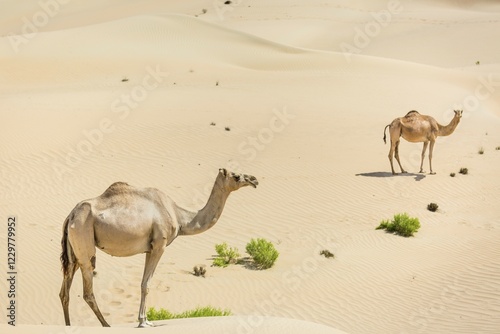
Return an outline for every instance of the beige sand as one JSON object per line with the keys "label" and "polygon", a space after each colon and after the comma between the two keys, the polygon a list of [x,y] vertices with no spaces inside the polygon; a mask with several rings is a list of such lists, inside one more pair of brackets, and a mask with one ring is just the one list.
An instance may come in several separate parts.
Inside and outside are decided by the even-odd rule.
{"label": "beige sand", "polygon": [[[179,312],[206,304],[231,310],[235,317],[224,319],[181,320],[165,324],[174,332],[251,332],[325,333],[339,330],[350,333],[446,333],[497,332],[500,327],[500,212],[498,208],[500,147],[500,6],[494,1],[477,1],[472,5],[457,5],[455,1],[392,1],[242,0],[223,6],[221,1],[124,1],[86,2],[74,0],[44,10],[37,1],[12,2],[0,12],[1,199],[3,220],[9,215],[17,215],[18,287],[17,323],[33,333],[83,333],[100,324],[81,297],[81,276],[77,274],[71,292],[70,311],[74,328],[66,329],[58,295],[62,278],[59,260],[62,221],[78,201],[99,195],[114,181],[124,181],[139,187],[154,186],[169,194],[180,205],[194,209],[202,207],[220,166],[256,175],[260,182],[259,189],[232,194],[217,226],[202,235],[179,238],[167,249],[150,284],[149,305]],[[136,324],[144,257],[116,258],[97,252],[96,300],[113,329],[102,332],[127,331]],[[382,142],[383,127],[414,108],[446,125],[457,108],[464,109],[463,119],[452,136],[439,139],[434,150],[433,168],[437,175],[418,174],[422,144],[400,143],[400,156],[408,175],[392,177],[387,156],[390,147]],[[210,268],[215,243],[227,242],[243,251],[248,240],[259,236],[273,241],[281,255],[272,270],[253,271],[240,266]],[[415,237],[407,239],[374,230],[380,221],[402,211],[419,218],[423,226]],[[209,266],[206,279],[195,277],[189,273],[197,263]],[[1,256],[6,259],[6,226],[0,234]],[[320,249],[329,249],[336,257],[330,261],[319,255]],[[439,211],[433,214],[425,209],[429,202],[439,203]],[[457,174],[461,166],[469,168],[469,176]],[[3,315],[0,330],[10,330]],[[2,296],[0,308],[6,310],[6,299]],[[33,33],[15,37],[8,33]],[[2,265],[2,278],[8,270]]]}

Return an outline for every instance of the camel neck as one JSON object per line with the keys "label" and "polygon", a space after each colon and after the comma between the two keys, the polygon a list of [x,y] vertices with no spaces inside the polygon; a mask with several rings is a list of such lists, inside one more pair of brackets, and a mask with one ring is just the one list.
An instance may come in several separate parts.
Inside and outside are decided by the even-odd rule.
{"label": "camel neck", "polygon": [[456,128],[460,120],[460,118],[455,116],[448,125],[445,126],[439,125],[439,136],[447,136],[452,134]]}
{"label": "camel neck", "polygon": [[204,232],[214,226],[220,217],[224,208],[227,199],[229,195],[228,191],[224,189],[217,178],[209,198],[205,206],[197,212],[193,212],[187,216],[184,222],[180,221],[180,228],[179,235],[195,235]]}

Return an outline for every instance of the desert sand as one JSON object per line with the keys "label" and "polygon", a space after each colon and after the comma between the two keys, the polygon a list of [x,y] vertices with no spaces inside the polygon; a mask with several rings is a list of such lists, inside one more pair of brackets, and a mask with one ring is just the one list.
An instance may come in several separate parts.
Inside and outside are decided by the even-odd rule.
{"label": "desert sand", "polygon": [[[32,0],[23,2],[7,1],[0,12],[1,217],[5,222],[0,232],[1,268],[0,332],[63,333],[124,333],[136,326],[144,255],[118,259],[98,251],[94,291],[99,306],[112,329],[103,329],[83,298],[81,277],[77,272],[71,293],[70,310],[73,327],[66,329],[58,294],[62,278],[59,259],[62,223],[77,202],[100,195],[113,182],[122,181],[138,187],[158,187],[185,208],[201,209],[220,167],[257,176],[260,184],[257,189],[243,189],[231,195],[221,218],[213,228],[200,235],[177,238],[165,251],[150,285],[148,305],[177,312],[208,305],[230,310],[234,316],[222,319],[190,319],[161,322],[152,332],[207,333],[498,333],[500,326],[500,211],[498,204],[500,189],[500,49],[500,5],[495,1],[397,1],[241,0],[225,5],[223,1],[92,1]],[[437,139],[432,166],[437,175],[419,174],[421,143],[400,142],[400,155],[407,174],[392,176],[383,137],[383,127],[412,109],[434,117],[442,125],[450,123],[454,109],[464,109],[461,121],[453,135]],[[281,255],[273,268],[259,272],[237,264],[226,268],[211,267],[215,244],[225,242],[243,252],[250,238],[265,238],[272,241]],[[16,216],[17,328],[7,325],[7,217]],[[403,211],[419,219],[422,226],[413,238],[405,238],[374,229],[381,221]],[[208,265],[205,279],[190,273],[196,264]],[[319,255],[320,249],[330,250],[336,257],[330,260]],[[431,201],[439,204],[438,212],[425,209]],[[457,173],[462,166],[469,169],[468,176]]]}

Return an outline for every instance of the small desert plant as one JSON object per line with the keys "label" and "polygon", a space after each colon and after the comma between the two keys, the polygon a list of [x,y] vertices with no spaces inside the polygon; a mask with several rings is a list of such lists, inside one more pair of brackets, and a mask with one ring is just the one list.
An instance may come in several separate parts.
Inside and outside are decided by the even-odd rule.
{"label": "small desert plant", "polygon": [[420,227],[420,223],[418,218],[413,218],[409,217],[407,213],[401,214],[395,214],[392,221],[386,220],[382,221],[376,229],[386,229],[386,231],[395,233],[405,237],[413,236],[414,233],[417,232]]}
{"label": "small desert plant", "polygon": [[193,267],[193,272],[195,276],[200,276],[205,277],[206,271],[206,266],[204,265],[198,265]]}
{"label": "small desert plant", "polygon": [[231,131],[231,128],[229,127],[225,127],[225,131]]}
{"label": "small desert plant", "polygon": [[467,175],[468,173],[468,169],[466,168],[461,168],[459,171],[460,174]]}
{"label": "small desert plant", "polygon": [[277,251],[272,243],[264,239],[258,238],[260,239],[252,239],[246,246],[246,251],[252,258],[256,267],[259,269],[266,269],[271,268],[274,264],[280,253]]}
{"label": "small desert plant", "polygon": [[212,126],[216,126],[216,123],[215,122],[211,122],[210,126],[211,125]]}
{"label": "small desert plant", "polygon": [[496,150],[500,150],[500,146],[498,146],[494,149]]}
{"label": "small desert plant", "polygon": [[476,61],[475,65],[476,63],[476,65],[480,65],[480,61]]}
{"label": "small desert plant", "polygon": [[225,243],[215,245],[215,249],[218,255],[213,261],[213,265],[216,266],[222,267],[226,267],[230,264],[236,264],[240,255],[237,249],[228,247],[227,243],[223,242]]}
{"label": "small desert plant", "polygon": [[450,174],[451,177],[455,177],[456,174],[453,172],[451,173]]}
{"label": "small desert plant", "polygon": [[174,314],[162,308],[157,310],[153,307],[149,308],[147,312],[147,316],[148,320],[165,320],[187,318],[203,317],[222,316],[228,316],[232,313],[228,310],[223,310],[209,306],[206,307],[199,307],[193,310],[186,311],[178,314]]}
{"label": "small desert plant", "polygon": [[431,203],[427,205],[427,209],[432,212],[436,212],[438,208],[438,204],[434,203]]}
{"label": "small desert plant", "polygon": [[128,78],[124,78],[120,81],[125,82],[129,81],[129,79]]}
{"label": "small desert plant", "polygon": [[484,149],[485,148],[481,147],[478,152],[480,155],[484,154]]}
{"label": "small desert plant", "polygon": [[320,251],[320,255],[322,255],[327,258],[334,258],[334,254],[332,253],[328,250],[325,249]]}

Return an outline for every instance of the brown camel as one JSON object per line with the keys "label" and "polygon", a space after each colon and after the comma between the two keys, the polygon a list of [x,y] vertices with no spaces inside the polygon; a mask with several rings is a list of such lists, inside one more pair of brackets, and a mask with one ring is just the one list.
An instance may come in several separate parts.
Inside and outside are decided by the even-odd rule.
{"label": "brown camel", "polygon": [[202,209],[196,212],[192,212],[177,206],[175,202],[158,189],[152,188],[136,188],[122,182],[113,183],[101,196],[78,203],[66,219],[63,226],[62,249],[61,259],[64,276],[60,294],[66,325],[70,326],[69,309],[69,292],[75,272],[80,268],[83,280],[83,297],[104,327],[109,327],[98,307],[93,292],[93,274],[96,258],[96,247],[113,256],[130,256],[146,252],[144,270],[141,287],[141,300],[138,319],[140,327],[153,326],[147,319],[145,302],[148,291],[148,284],[166,247],[178,236],[199,234],[214,226],[221,215],[226,201],[231,192],[248,185],[257,188],[258,182],[254,176],[229,172],[225,169],[220,169],[208,201]]}
{"label": "brown camel", "polygon": [[392,174],[396,174],[393,165],[393,153],[398,163],[402,173],[406,173],[400,162],[398,149],[401,137],[410,142],[423,142],[423,148],[421,156],[421,160],[420,173],[425,173],[423,169],[423,163],[428,144],[429,146],[429,158],[430,174],[435,174],[432,169],[432,158],[435,141],[438,136],[447,136],[453,133],[459,123],[462,116],[462,110],[454,110],[455,115],[449,124],[445,126],[439,124],[432,116],[422,115],[413,109],[403,117],[396,118],[392,122],[384,128],[384,143],[386,143],[386,130],[389,126],[391,146],[388,156],[391,164]]}

